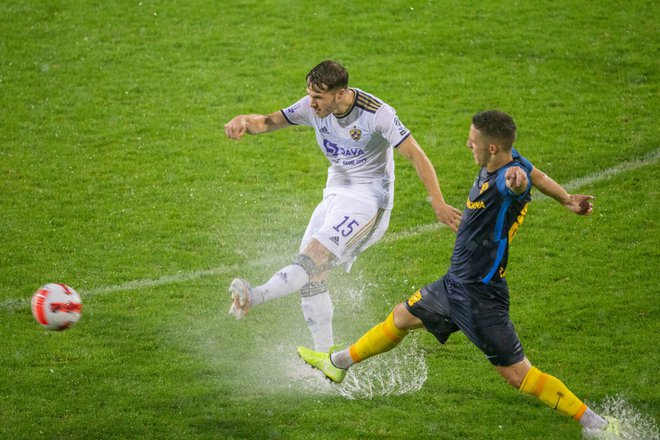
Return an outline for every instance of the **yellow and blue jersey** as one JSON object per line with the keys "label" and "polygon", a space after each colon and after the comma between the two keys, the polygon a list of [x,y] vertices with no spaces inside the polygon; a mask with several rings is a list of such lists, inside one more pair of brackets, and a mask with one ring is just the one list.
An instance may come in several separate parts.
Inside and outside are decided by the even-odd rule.
{"label": "yellow and blue jersey", "polygon": [[[511,162],[490,174],[485,167],[481,169],[470,191],[458,232],[451,261],[451,266],[448,273],[451,278],[462,283],[483,283],[495,286],[507,284],[504,280],[508,257],[509,244],[522,222],[527,211],[528,204],[531,200],[530,192],[532,184],[530,175],[534,166],[513,148]],[[527,173],[528,187],[522,194],[516,195],[506,186],[505,171],[512,166],[519,166]]]}

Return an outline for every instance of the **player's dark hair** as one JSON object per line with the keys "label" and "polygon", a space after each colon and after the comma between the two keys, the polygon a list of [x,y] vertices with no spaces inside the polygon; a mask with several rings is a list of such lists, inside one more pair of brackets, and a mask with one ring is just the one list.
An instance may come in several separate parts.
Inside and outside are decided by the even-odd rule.
{"label": "player's dark hair", "polygon": [[498,141],[507,149],[512,147],[516,137],[516,126],[512,117],[506,113],[496,110],[489,110],[480,112],[474,115],[472,119],[472,125],[488,138]]}
{"label": "player's dark hair", "polygon": [[308,87],[317,92],[323,92],[334,91],[340,89],[344,89],[348,87],[348,81],[349,77],[348,72],[341,64],[330,60],[326,60],[315,66],[308,74],[306,78]]}

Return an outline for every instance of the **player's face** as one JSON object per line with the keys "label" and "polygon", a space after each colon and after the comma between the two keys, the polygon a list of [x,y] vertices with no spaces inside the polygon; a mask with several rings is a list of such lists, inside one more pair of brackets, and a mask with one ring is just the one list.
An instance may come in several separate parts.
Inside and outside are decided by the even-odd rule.
{"label": "player's face", "polygon": [[480,166],[486,166],[488,163],[491,157],[489,144],[484,137],[481,132],[472,125],[471,126],[466,146],[471,149],[476,164]]}
{"label": "player's face", "polygon": [[323,118],[338,110],[338,92],[316,91],[308,86],[307,89],[307,93],[310,98],[310,105],[319,118]]}

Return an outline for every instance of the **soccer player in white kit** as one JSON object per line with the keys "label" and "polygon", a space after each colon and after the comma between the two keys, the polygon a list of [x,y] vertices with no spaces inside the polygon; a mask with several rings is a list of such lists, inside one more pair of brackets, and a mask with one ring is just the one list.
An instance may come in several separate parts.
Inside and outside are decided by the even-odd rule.
{"label": "soccer player in white kit", "polygon": [[365,249],[381,239],[388,227],[394,194],[394,166],[393,151],[397,150],[413,164],[428,193],[436,217],[455,232],[461,220],[461,212],[444,201],[433,165],[406,127],[399,120],[394,109],[379,99],[359,89],[348,86],[348,73],[342,65],[333,61],[324,61],[313,68],[307,76],[307,95],[289,107],[267,115],[237,115],[224,126],[227,137],[238,140],[245,134],[260,134],[296,125],[310,126],[314,129],[318,146],[330,162],[327,181],[322,200],[313,213],[303,237],[298,254],[291,264],[279,270],[264,284],[254,287],[241,278],[233,279],[230,288],[232,300],[230,313],[240,320],[252,308],[270,300],[300,291],[302,311],[313,338],[316,351],[327,351],[333,344],[332,318],[333,308],[326,282],[330,269],[342,265],[347,272],[355,259]]}

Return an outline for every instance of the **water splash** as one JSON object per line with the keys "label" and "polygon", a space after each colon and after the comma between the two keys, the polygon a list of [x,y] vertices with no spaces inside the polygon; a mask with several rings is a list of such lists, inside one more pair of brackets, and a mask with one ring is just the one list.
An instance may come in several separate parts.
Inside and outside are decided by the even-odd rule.
{"label": "water splash", "polygon": [[404,346],[398,347],[392,351],[369,359],[352,367],[342,384],[335,384],[328,381],[322,373],[308,366],[299,367],[295,368],[295,379],[299,390],[318,394],[337,395],[349,400],[370,400],[377,397],[401,395],[418,391],[426,381],[428,373],[427,365],[423,353],[417,349],[417,342],[415,338],[409,337]]}
{"label": "water splash", "polygon": [[[595,412],[618,419],[620,423],[620,434],[618,438],[625,440],[660,440],[660,435],[657,424],[652,417],[642,413],[621,396],[616,396],[612,397],[608,396],[599,404],[589,405]],[[584,439],[603,439],[610,438],[604,436],[588,432],[584,432]]]}
{"label": "water splash", "polygon": [[426,381],[428,372],[424,355],[413,346],[406,349],[396,350],[384,355],[372,358],[361,364],[356,365],[347,376],[345,380],[337,389],[338,394],[349,400],[369,400],[375,397],[401,395],[418,391]]}

